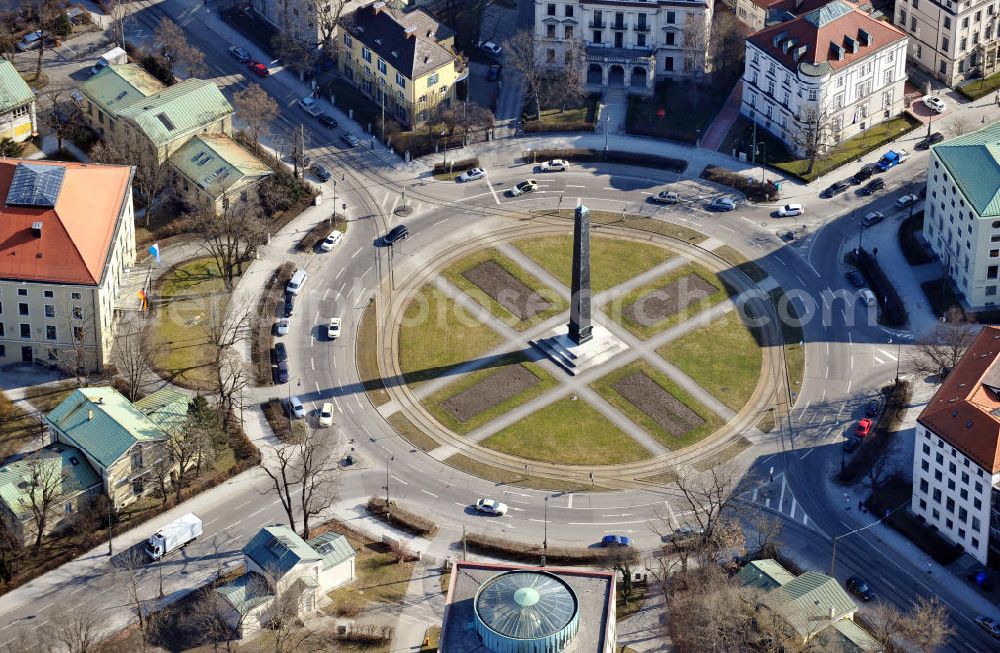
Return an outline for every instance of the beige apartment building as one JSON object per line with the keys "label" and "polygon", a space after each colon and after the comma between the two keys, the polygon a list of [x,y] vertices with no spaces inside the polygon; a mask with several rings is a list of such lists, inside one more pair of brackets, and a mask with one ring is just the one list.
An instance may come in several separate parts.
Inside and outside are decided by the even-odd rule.
{"label": "beige apartment building", "polygon": [[1000,14],[1000,0],[897,0],[893,23],[910,36],[908,55],[909,62],[949,86],[982,76],[988,77],[1000,71],[1000,26],[997,19]]}
{"label": "beige apartment building", "polygon": [[132,193],[133,167],[8,159],[0,162],[0,242],[4,242],[4,256],[0,257],[0,364],[37,363],[73,370],[80,367],[88,371],[100,371],[109,362],[116,324],[115,301],[123,282],[126,268],[134,263],[136,253]]}

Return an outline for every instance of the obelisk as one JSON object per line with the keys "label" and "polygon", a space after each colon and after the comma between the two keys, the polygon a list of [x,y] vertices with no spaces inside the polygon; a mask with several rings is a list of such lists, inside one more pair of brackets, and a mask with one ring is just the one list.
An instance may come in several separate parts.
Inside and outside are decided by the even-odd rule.
{"label": "obelisk", "polygon": [[591,306],[590,232],[589,209],[581,203],[575,210],[572,272],[570,318],[568,334],[570,340],[578,346],[592,339]]}

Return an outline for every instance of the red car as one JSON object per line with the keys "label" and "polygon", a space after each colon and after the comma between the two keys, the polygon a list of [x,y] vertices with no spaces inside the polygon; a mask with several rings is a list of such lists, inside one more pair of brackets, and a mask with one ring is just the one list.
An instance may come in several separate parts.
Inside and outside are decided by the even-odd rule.
{"label": "red car", "polygon": [[248,68],[254,73],[261,77],[265,77],[269,76],[270,72],[266,65],[262,63],[252,61],[248,64]]}
{"label": "red car", "polygon": [[858,421],[855,431],[855,435],[859,437],[866,437],[871,433],[874,425],[873,420],[868,418],[864,418]]}

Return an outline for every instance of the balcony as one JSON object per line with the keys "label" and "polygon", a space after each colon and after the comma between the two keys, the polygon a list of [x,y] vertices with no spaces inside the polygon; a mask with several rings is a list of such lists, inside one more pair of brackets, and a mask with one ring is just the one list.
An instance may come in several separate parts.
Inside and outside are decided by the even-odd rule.
{"label": "balcony", "polygon": [[636,23],[632,28],[637,32],[651,32],[651,26],[647,23]]}
{"label": "balcony", "polygon": [[628,29],[628,26],[623,22],[616,21],[611,25],[610,29],[615,30],[624,31]]}
{"label": "balcony", "polygon": [[588,23],[588,27],[592,29],[604,29],[606,26],[602,20],[598,20],[596,21],[592,20]]}
{"label": "balcony", "polygon": [[652,64],[653,48],[616,48],[603,46],[591,45],[585,48],[587,63],[606,63],[626,65],[648,65]]}

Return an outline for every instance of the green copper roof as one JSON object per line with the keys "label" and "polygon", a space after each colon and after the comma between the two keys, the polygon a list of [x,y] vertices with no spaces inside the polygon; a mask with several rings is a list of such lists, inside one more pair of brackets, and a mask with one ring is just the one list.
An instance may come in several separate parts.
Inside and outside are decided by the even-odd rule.
{"label": "green copper roof", "polygon": [[966,200],[980,216],[994,218],[1000,216],[1000,122],[995,122],[982,129],[932,146],[933,151],[948,170]]}
{"label": "green copper roof", "polygon": [[35,97],[33,92],[14,67],[9,61],[3,60],[0,64],[0,112],[6,112],[33,101]]}
{"label": "green copper roof", "polygon": [[[100,484],[100,478],[81,452],[75,448],[61,443],[56,443],[30,453],[23,458],[0,467],[0,498],[17,518],[22,521],[31,517],[31,493],[32,477],[39,479],[35,482],[36,488],[40,482],[47,484],[49,479],[59,479],[61,483],[60,495],[68,499],[77,494],[88,490]],[[36,464],[42,467],[37,469]]]}
{"label": "green copper roof", "polygon": [[165,88],[164,84],[155,78],[137,64],[126,63],[108,66],[88,79],[81,87],[84,93],[108,113],[115,114],[122,109],[142,99],[158,93]]}
{"label": "green copper roof", "polygon": [[250,558],[259,566],[277,579],[282,577],[301,562],[315,562],[321,560],[323,556],[318,553],[296,533],[285,525],[279,525],[262,528],[243,549],[243,553]]}
{"label": "green copper roof", "polygon": [[751,561],[741,569],[737,575],[737,580],[743,587],[753,587],[765,591],[769,591],[794,580],[795,576],[788,571],[777,562],[771,559]]}
{"label": "green copper roof", "polygon": [[168,435],[122,395],[111,387],[78,388],[47,415],[47,421],[60,435],[60,440],[67,438],[106,469],[129,451],[137,442],[165,440]]}
{"label": "green copper roof", "polygon": [[823,650],[840,651],[846,653],[875,653],[883,650],[881,644],[870,634],[851,619],[842,619],[826,630],[822,634],[828,645]]}
{"label": "green copper roof", "polygon": [[136,402],[134,406],[143,413],[155,424],[168,433],[172,434],[181,432],[187,419],[189,403],[189,398],[181,392],[168,388],[164,388]]}
{"label": "green copper roof", "polygon": [[852,12],[852,7],[841,0],[833,0],[823,6],[808,13],[804,16],[804,20],[819,28],[823,27],[829,23]]}
{"label": "green copper roof", "polygon": [[762,599],[762,603],[783,617],[801,636],[806,637],[821,630],[837,620],[857,610],[857,606],[833,578],[814,571],[807,571],[793,580],[765,594]]}
{"label": "green copper roof", "polygon": [[322,569],[326,570],[356,555],[356,553],[349,543],[344,535],[337,533],[331,531],[308,541],[307,544],[317,552],[323,556],[322,565]]}
{"label": "green copper roof", "polygon": [[120,109],[117,114],[135,122],[150,140],[158,146],[168,143],[232,114],[234,110],[215,84],[209,81],[190,78],[180,82],[144,99]]}
{"label": "green copper roof", "polygon": [[221,596],[241,614],[245,614],[251,610],[273,599],[274,595],[264,577],[254,572],[248,572],[227,583],[216,588],[215,592]]}
{"label": "green copper roof", "polygon": [[272,173],[271,169],[259,159],[225,134],[198,134],[190,139],[168,158],[170,163],[179,171],[197,184],[201,188],[215,197],[219,197],[224,193],[241,186],[247,181],[252,181]]}

